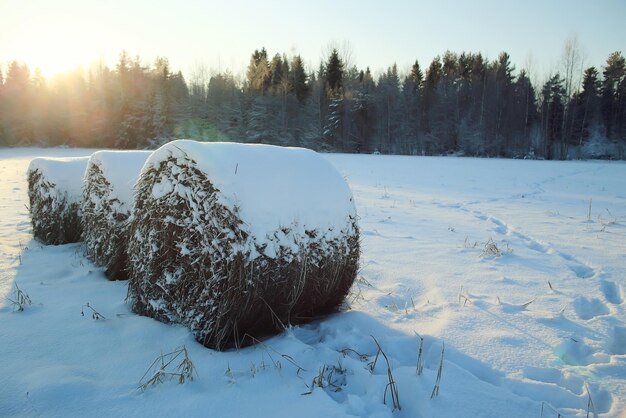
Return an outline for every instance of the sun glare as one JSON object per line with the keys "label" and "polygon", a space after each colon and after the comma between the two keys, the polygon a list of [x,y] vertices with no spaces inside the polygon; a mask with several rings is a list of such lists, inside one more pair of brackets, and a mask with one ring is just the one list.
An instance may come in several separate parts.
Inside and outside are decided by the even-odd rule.
{"label": "sun glare", "polygon": [[52,78],[57,75],[81,67],[87,66],[94,61],[96,53],[92,34],[74,25],[65,25],[60,22],[54,22],[54,25],[48,24],[34,24],[15,38],[10,46],[16,60],[26,63],[33,73],[38,68],[45,78]]}

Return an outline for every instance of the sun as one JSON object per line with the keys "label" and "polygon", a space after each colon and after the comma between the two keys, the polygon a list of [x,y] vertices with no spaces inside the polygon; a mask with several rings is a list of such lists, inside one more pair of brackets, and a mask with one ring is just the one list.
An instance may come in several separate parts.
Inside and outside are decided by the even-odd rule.
{"label": "sun", "polygon": [[32,73],[38,68],[44,77],[48,79],[60,74],[82,67],[86,67],[95,61],[97,53],[94,48],[94,39],[93,34],[88,28],[73,22],[64,23],[57,21],[52,22],[38,21],[22,28],[20,32],[15,34],[8,46],[9,51],[5,51],[11,60],[16,60],[28,64]]}

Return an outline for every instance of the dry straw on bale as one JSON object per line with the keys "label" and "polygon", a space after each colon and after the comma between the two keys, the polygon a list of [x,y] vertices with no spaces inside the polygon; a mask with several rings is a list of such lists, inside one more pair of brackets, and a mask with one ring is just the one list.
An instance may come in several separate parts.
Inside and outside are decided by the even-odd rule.
{"label": "dry straw on bale", "polygon": [[127,279],[127,252],[128,234],[127,223],[133,203],[133,187],[144,163],[150,154],[150,151],[98,151],[91,156],[85,174],[82,205],[82,225],[86,256],[97,265],[105,267],[105,275],[112,280]]}
{"label": "dry straw on bale", "polygon": [[77,158],[36,158],[31,161],[27,172],[29,204],[34,237],[44,243],[54,245],[78,242],[81,237],[80,209],[82,181],[84,173],[89,157],[81,157]]}
{"label": "dry straw on bale", "polygon": [[[129,299],[135,312],[166,322],[177,322],[189,325],[198,341],[208,347],[219,349],[251,342],[246,336],[260,337],[281,330],[283,325],[303,322],[338,309],[357,275],[359,253],[359,235],[354,204],[348,186],[332,166],[320,156],[309,150],[235,144],[199,144],[192,141],[175,141],[157,150],[147,162],[137,183],[135,205],[130,222],[130,239],[128,251],[130,259]],[[280,219],[272,219],[272,202]],[[208,162],[197,162],[208,155]]]}

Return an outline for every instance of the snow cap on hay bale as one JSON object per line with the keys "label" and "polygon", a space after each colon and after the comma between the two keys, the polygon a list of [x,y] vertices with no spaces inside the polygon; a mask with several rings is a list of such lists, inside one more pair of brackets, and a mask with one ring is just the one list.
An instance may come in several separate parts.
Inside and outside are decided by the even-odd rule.
{"label": "snow cap on hay bale", "polygon": [[66,158],[46,158],[40,157],[32,160],[27,171],[29,204],[34,237],[46,244],[56,245],[81,241],[80,207],[82,198],[82,185],[85,170],[89,157]]}
{"label": "snow cap on hay bale", "polygon": [[136,186],[136,198],[130,222],[129,258],[130,262],[129,299],[135,312],[167,322],[188,324],[198,341],[208,347],[220,349],[230,345],[252,342],[246,336],[261,336],[281,330],[283,324],[303,322],[317,315],[333,312],[340,305],[356,277],[359,253],[359,234],[351,191],[339,173],[320,155],[307,149],[230,143],[201,143],[181,139],[165,145],[153,153],[145,164]]}
{"label": "snow cap on hay bale", "polygon": [[128,238],[127,221],[129,217],[134,198],[134,185],[145,162],[151,153],[150,151],[97,151],[90,157],[85,173],[82,206],[82,237],[85,243],[86,256],[97,265],[105,267],[105,275],[112,280],[127,279],[127,258],[126,254]]}

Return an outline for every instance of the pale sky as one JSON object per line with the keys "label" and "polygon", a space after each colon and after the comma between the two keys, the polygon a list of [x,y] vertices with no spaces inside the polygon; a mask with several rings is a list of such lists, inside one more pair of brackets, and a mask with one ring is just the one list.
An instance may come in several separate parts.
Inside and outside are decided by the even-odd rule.
{"label": "pale sky", "polygon": [[531,72],[540,77],[558,68],[565,40],[575,34],[586,57],[586,65],[602,66],[611,52],[619,50],[626,54],[626,0],[432,0],[428,1],[330,0],[305,1],[287,0],[256,1],[146,0],[0,0],[0,66],[4,69],[10,60],[24,61],[33,69],[38,66],[46,76],[80,66],[86,67],[99,60],[112,67],[123,49],[151,64],[157,56],[167,57],[173,69],[189,75],[201,64],[214,71],[229,69],[236,74],[243,74],[253,51],[265,46],[271,56],[278,52],[288,54],[299,53],[310,67],[316,68],[331,44],[339,45],[348,44],[352,54],[352,63],[361,68],[368,66],[376,73],[397,62],[400,71],[407,71],[416,58],[425,69],[435,55],[443,54],[444,50],[481,52],[490,59],[495,59],[500,51],[507,51],[518,69],[531,63]]}

